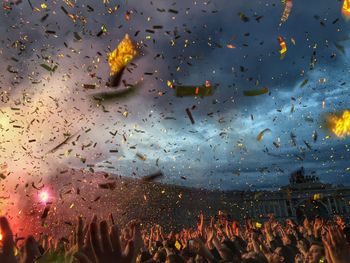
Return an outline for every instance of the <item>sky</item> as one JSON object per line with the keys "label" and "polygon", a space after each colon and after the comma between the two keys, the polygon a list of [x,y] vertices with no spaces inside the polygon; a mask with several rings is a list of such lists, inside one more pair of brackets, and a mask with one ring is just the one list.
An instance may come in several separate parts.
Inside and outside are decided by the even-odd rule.
{"label": "sky", "polygon": [[[349,138],[338,138],[327,129],[325,122],[327,114],[334,114],[349,109],[349,92],[350,54],[349,23],[341,14],[342,2],[322,0],[294,1],[288,21],[279,25],[284,6],[282,1],[230,0],[204,1],[140,1],[136,0],[120,1],[31,1],[4,1],[0,14],[0,143],[0,161],[8,172],[24,174],[24,180],[46,180],[66,167],[99,171],[138,178],[161,170],[164,175],[159,182],[212,189],[274,189],[287,184],[289,173],[304,165],[308,174],[316,174],[323,182],[349,185]],[[98,100],[103,94],[121,92],[128,88],[123,85],[113,88],[106,85],[109,75],[107,56],[122,40],[127,33],[138,47],[138,55],[123,75],[123,82],[136,87],[125,96],[116,96],[112,99]],[[167,80],[176,85],[202,85],[208,80],[215,87],[213,95],[206,97],[176,97],[175,91],[167,85]],[[244,96],[244,91],[264,88],[268,88],[269,92],[259,96]],[[285,40],[287,51],[284,58],[280,58],[278,36]],[[196,123],[192,124],[186,113],[186,108],[190,108]],[[70,135],[75,135],[67,143],[51,151]],[[269,129],[260,141],[256,137],[265,129]],[[42,64],[58,68],[53,72],[48,71]],[[85,89],[83,84],[94,84],[95,89]],[[107,30],[98,36],[102,27]],[[295,145],[290,135],[295,136]]]}

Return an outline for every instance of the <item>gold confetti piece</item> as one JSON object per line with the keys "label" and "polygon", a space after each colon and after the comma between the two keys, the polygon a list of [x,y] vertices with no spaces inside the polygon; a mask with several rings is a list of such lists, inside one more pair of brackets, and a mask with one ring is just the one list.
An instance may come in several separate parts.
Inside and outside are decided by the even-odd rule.
{"label": "gold confetti piece", "polygon": [[243,94],[246,96],[257,96],[262,95],[266,93],[268,93],[269,89],[268,91],[268,88],[264,87],[263,88],[255,90],[249,90],[243,91]]}
{"label": "gold confetti piece", "polygon": [[145,161],[146,160],[146,156],[140,153],[136,153],[136,155],[140,160]]}
{"label": "gold confetti piece", "polygon": [[181,246],[180,242],[176,240],[175,244],[175,248],[180,251],[182,246]]}
{"label": "gold confetti piece", "polygon": [[321,199],[321,194],[318,193],[313,195],[313,200],[316,200],[314,201]]}
{"label": "gold confetti piece", "polygon": [[173,88],[173,86],[172,82],[168,80],[167,82],[167,86],[171,88]]}
{"label": "gold confetti piece", "polygon": [[110,68],[110,74],[111,76],[117,73],[123,69],[136,55],[137,53],[136,48],[130,39],[128,34],[126,34],[124,38],[119,44],[115,50],[108,55],[108,61]]}
{"label": "gold confetti piece", "polygon": [[42,3],[41,6],[42,9],[46,9],[47,7],[48,6],[44,3]]}
{"label": "gold confetti piece", "polygon": [[256,141],[261,141],[262,140],[264,135],[266,132],[270,132],[271,130],[269,128],[265,128],[267,129],[262,130],[258,135],[256,139],[258,140]]}
{"label": "gold confetti piece", "polygon": [[344,0],[344,2],[342,8],[342,15],[347,19],[349,19],[350,17],[350,0]]}

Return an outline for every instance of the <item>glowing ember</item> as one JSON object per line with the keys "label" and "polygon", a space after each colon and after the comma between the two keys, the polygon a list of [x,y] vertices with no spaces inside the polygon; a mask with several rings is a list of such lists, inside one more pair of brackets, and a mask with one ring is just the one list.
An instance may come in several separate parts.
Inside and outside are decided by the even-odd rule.
{"label": "glowing ember", "polygon": [[344,17],[349,18],[350,18],[350,0],[344,0],[343,6],[342,9],[342,13]]}
{"label": "glowing ember", "polygon": [[327,117],[327,121],[329,125],[331,131],[338,137],[343,137],[350,136],[350,111],[348,110],[347,110],[343,112],[341,116],[333,116],[335,115],[329,116]]}
{"label": "glowing ember", "polygon": [[49,195],[47,191],[42,191],[41,193],[40,191],[39,197],[41,202],[46,203],[48,201],[49,197]]}
{"label": "glowing ember", "polygon": [[3,236],[1,232],[0,233],[0,241],[4,240],[3,239]]}
{"label": "glowing ember", "polygon": [[113,75],[121,70],[136,56],[137,52],[135,47],[128,35],[127,33],[124,38],[119,44],[115,50],[108,55],[108,61],[110,68],[110,74]]}

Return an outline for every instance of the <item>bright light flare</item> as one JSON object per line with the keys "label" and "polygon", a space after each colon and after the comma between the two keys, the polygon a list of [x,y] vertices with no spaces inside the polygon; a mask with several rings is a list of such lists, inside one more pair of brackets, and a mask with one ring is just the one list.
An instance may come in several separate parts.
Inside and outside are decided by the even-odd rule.
{"label": "bright light flare", "polygon": [[48,192],[44,190],[45,191],[41,191],[39,194],[39,198],[42,203],[47,203],[49,199],[49,194]]}
{"label": "bright light flare", "polygon": [[350,110],[344,110],[341,116],[331,115],[330,114],[327,118],[327,122],[331,131],[338,137],[343,138],[347,136],[350,136]]}

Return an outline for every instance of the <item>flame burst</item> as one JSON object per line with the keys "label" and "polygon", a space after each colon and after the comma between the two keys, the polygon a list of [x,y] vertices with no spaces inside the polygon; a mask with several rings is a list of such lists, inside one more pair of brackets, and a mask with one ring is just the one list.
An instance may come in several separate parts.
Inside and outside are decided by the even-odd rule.
{"label": "flame burst", "polygon": [[129,37],[127,33],[124,38],[119,44],[115,50],[108,55],[108,62],[111,70],[110,75],[114,75],[115,74],[121,70],[135,57],[137,53],[136,48],[133,43],[131,39]]}
{"label": "flame burst", "polygon": [[337,116],[331,115],[333,116],[328,116],[327,120],[330,128],[333,133],[338,137],[344,138],[342,137],[350,136],[350,111],[348,110],[347,110],[343,112],[341,116]]}
{"label": "flame burst", "polygon": [[344,0],[343,6],[342,9],[342,13],[344,17],[349,18],[350,18],[350,0]]}

